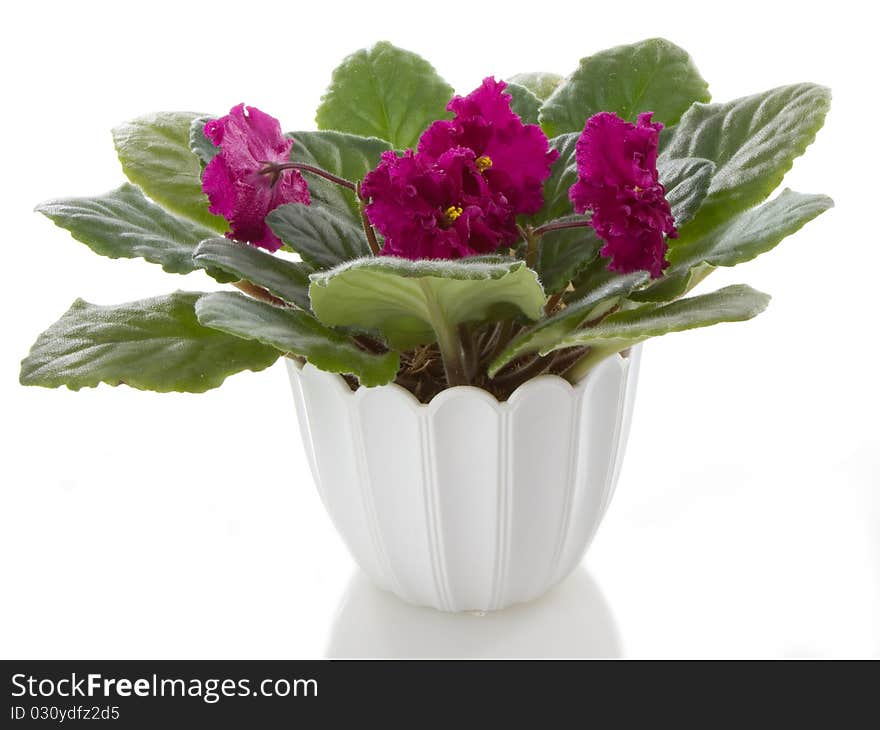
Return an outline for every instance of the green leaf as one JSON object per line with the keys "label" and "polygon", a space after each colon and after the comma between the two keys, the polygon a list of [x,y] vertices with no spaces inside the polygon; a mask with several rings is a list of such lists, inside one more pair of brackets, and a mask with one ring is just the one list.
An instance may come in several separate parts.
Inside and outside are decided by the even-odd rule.
{"label": "green leaf", "polygon": [[78,299],[62,317],[39,337],[21,366],[20,380],[21,384],[54,387],[65,385],[73,390],[105,383],[113,386],[125,384],[137,389],[159,391],[203,392],[220,385],[228,375],[247,369],[258,371],[270,366],[280,354],[276,349],[228,335],[202,326],[197,322],[194,306],[201,293],[176,292],[172,294],[114,306],[99,306]]}
{"label": "green leaf", "polygon": [[568,371],[567,376],[575,382],[593,367],[610,355],[627,349],[652,337],[709,326],[724,322],[744,321],[752,318],[764,310],[771,297],[744,285],[733,285],[711,293],[660,305],[650,304],[613,314],[594,327],[578,330],[559,342],[554,349],[582,346],[589,346],[589,352]]}
{"label": "green leaf", "polygon": [[687,269],[679,272],[667,272],[659,279],[646,288],[632,293],[629,298],[636,302],[665,302],[677,299],[685,294],[693,287],[691,270]]}
{"label": "green leaf", "polygon": [[691,220],[697,212],[708,191],[715,168],[711,161],[699,158],[688,157],[672,159],[665,158],[658,166],[660,181],[666,188],[666,197],[671,207],[676,225],[679,229]]}
{"label": "green leaf", "polygon": [[649,276],[645,271],[626,275],[613,275],[582,298],[569,304],[565,309],[553,316],[539,322],[516,336],[490,364],[488,372],[492,378],[506,365],[521,356],[536,351],[543,355],[553,350],[558,343],[585,322],[603,315],[617,304],[620,299],[645,282]]}
{"label": "green leaf", "polygon": [[673,271],[687,270],[702,262],[715,266],[729,267],[748,261],[773,248],[784,239],[833,206],[833,201],[825,195],[803,194],[786,189],[774,199],[760,206],[740,213],[727,222],[717,227],[701,238],[692,239],[670,249],[667,256]]}
{"label": "green leaf", "polygon": [[572,289],[563,296],[563,302],[569,304],[586,296],[593,290],[603,286],[612,278],[620,275],[608,269],[609,259],[600,254],[572,279]]}
{"label": "green leaf", "polygon": [[535,274],[523,261],[509,260],[498,263],[486,261],[412,261],[391,257],[375,257],[349,262],[330,271],[313,273],[310,291],[313,309],[320,320],[329,326],[352,326],[379,331],[394,348],[403,350],[434,341],[461,323],[493,321],[522,314],[531,319],[538,319],[542,314],[545,296]]}
{"label": "green leaf", "polygon": [[[37,206],[36,210],[45,215],[61,228],[68,230],[75,239],[84,243],[96,253],[113,258],[142,258],[149,262],[158,264],[169,273],[186,274],[196,269],[192,259],[194,248],[202,239],[214,235],[214,231],[198,223],[172,215],[159,206],[147,200],[138,188],[127,183],[106,194],[90,198],[70,198],[47,201]],[[209,272],[220,281],[230,281],[229,277],[212,268]]]}
{"label": "green leaf", "polygon": [[[571,280],[597,257],[602,242],[590,226],[549,231],[541,237],[535,268],[546,292],[555,293],[564,289]],[[583,216],[572,216],[558,220],[560,222],[588,220]]]}
{"label": "green leaf", "polygon": [[194,118],[190,125],[189,145],[192,152],[199,160],[203,170],[219,151],[219,147],[217,147],[204,135],[204,127],[207,122],[215,118],[211,116],[203,116]]}
{"label": "green leaf", "polygon": [[549,143],[551,149],[559,150],[559,157],[552,166],[550,175],[544,184],[544,205],[538,213],[531,219],[537,224],[548,222],[572,214],[573,210],[569,195],[569,189],[577,181],[576,146],[579,133],[569,133],[551,139]]}
{"label": "green leaf", "polygon": [[769,302],[770,296],[745,285],[732,285],[711,293],[692,297],[661,305],[647,304],[635,309],[618,312],[605,318],[596,326],[577,330],[559,341],[547,351],[579,346],[610,343],[619,350],[632,346],[649,338],[725,322],[742,321],[750,319],[763,311]]}
{"label": "green leaf", "polygon": [[630,297],[637,301],[671,301],[690,291],[718,266],[730,267],[751,260],[772,248],[826,210],[833,207],[833,201],[825,195],[805,195],[787,189],[774,199],[758,207],[740,213],[703,236],[680,243],[672,241],[667,257],[670,265],[663,278]]}
{"label": "green leaf", "polygon": [[399,355],[395,352],[372,354],[360,349],[351,339],[324,326],[312,316],[303,311],[276,307],[233,292],[219,292],[202,296],[196,304],[196,311],[199,321],[204,325],[251,341],[255,340],[283,351],[300,355],[321,370],[354,375],[367,387],[382,385],[394,379],[399,366]]}
{"label": "green leaf", "polygon": [[511,106],[512,111],[518,115],[524,124],[538,124],[538,111],[541,105],[541,100],[527,88],[514,83],[508,83],[505,93],[512,97]]}
{"label": "green leaf", "polygon": [[562,75],[546,72],[529,72],[513,75],[508,81],[524,87],[530,91],[541,101],[547,99],[560,84],[563,80]]}
{"label": "green leaf", "polygon": [[305,262],[318,269],[327,269],[345,261],[371,255],[363,230],[341,215],[328,209],[292,203],[280,206],[271,212],[266,218],[267,223],[281,240],[300,255]]}
{"label": "green leaf", "polygon": [[699,236],[729,217],[762,201],[779,185],[795,158],[803,153],[821,127],[830,103],[830,92],[825,87],[805,83],[778,88],[723,104],[697,104],[684,115],[659,162],[664,165],[670,160],[691,157],[705,158],[715,163],[716,167],[708,193],[697,216],[690,224],[683,238]]}
{"label": "green leaf", "polygon": [[639,113],[653,111],[655,120],[673,126],[694,101],[705,102],[710,98],[707,84],[701,77],[689,55],[682,49],[666,40],[654,38],[631,45],[619,46],[582,59],[577,70],[562,83],[545,102],[540,111],[541,124],[549,137],[569,132],[581,132],[587,119],[600,111],[612,112],[633,123]]}
{"label": "green leaf", "polygon": [[235,279],[244,279],[264,288],[272,294],[305,310],[311,309],[308,294],[309,276],[314,270],[305,263],[289,261],[276,254],[270,254],[247,244],[223,238],[213,238],[201,242],[192,257],[196,265],[220,269],[233,275]]}
{"label": "green leaf", "polygon": [[[377,166],[384,151],[391,149],[390,144],[384,140],[331,131],[316,132],[312,131],[292,132],[294,145],[291,151],[291,160],[316,166],[333,174],[353,182],[361,181],[366,174]],[[354,192],[313,174],[303,172],[308,182],[313,206],[324,207],[341,214],[347,211],[352,222],[360,226],[360,216],[358,202]]]}
{"label": "green leaf", "polygon": [[415,147],[422,132],[433,120],[447,117],[445,107],[454,91],[437,73],[429,63],[417,55],[398,48],[387,42],[379,42],[370,49],[361,50],[349,56],[333,71],[331,83],[318,108],[316,118],[318,129],[329,129],[388,140],[397,149]]}
{"label": "green leaf", "polygon": [[114,142],[123,170],[130,181],[139,186],[153,200],[172,211],[221,232],[228,229],[226,220],[208,212],[208,200],[201,188],[201,164],[199,158],[190,150],[190,129],[194,120],[204,115],[186,112],[166,112],[143,116],[113,129]]}

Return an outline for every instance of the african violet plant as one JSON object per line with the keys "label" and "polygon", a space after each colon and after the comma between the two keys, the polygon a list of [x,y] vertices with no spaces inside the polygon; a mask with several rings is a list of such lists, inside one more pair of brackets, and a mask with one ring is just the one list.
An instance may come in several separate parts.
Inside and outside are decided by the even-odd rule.
{"label": "african violet plant", "polygon": [[530,72],[503,82],[488,77],[468,96],[457,96],[424,59],[383,42],[348,57],[335,71],[317,112],[317,130],[283,134],[277,120],[253,107],[238,105],[225,116],[159,112],[114,129],[115,146],[129,183],[103,196],[48,201],[37,209],[101,255],[144,259],[178,275],[199,269],[240,291],[177,293],[115,306],[97,306],[80,300],[39,338],[21,366],[23,384],[77,388],[105,383],[159,391],[205,391],[241,369],[261,370],[285,354],[346,377],[352,387],[399,383],[425,402],[447,386],[474,384],[504,399],[524,380],[550,372],[576,381],[600,360],[654,336],[756,316],[770,298],[742,284],[691,297],[688,293],[718,266],[731,267],[765,252],[832,205],[829,197],[785,191],[763,203],[819,130],[830,102],[827,89],[803,82],[725,103],[710,105],[708,87],[683,49],[655,38],[588,56],[569,77]]}

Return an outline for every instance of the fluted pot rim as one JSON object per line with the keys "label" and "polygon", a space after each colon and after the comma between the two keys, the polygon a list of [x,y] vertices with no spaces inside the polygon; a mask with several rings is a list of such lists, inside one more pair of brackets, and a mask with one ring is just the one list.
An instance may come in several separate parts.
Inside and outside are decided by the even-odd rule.
{"label": "fluted pot rim", "polygon": [[[443,406],[447,400],[454,399],[462,395],[483,400],[487,404],[498,409],[513,407],[533,390],[547,386],[561,388],[576,396],[582,392],[591,378],[589,373],[574,384],[560,376],[552,374],[542,374],[529,379],[517,387],[506,400],[500,401],[490,392],[477,386],[461,385],[445,388],[426,403],[421,402],[412,392],[395,382],[391,382],[381,386],[367,387],[361,386],[353,390],[341,375],[319,369],[307,362],[287,358],[288,367],[300,371],[307,370],[316,372],[329,381],[346,397],[358,400],[369,397],[369,393],[381,390],[397,392],[410,406],[419,410],[433,411]],[[630,351],[641,346],[637,345],[629,350],[613,354],[598,364],[595,369],[606,367],[609,361],[626,360],[630,358]]]}

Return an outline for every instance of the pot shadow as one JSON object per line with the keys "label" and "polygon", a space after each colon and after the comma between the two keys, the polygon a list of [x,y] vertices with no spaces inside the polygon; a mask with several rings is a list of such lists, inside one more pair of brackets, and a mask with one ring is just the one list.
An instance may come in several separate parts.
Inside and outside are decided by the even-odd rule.
{"label": "pot shadow", "polygon": [[622,653],[621,641],[612,611],[597,585],[584,568],[578,568],[573,574],[541,598],[500,611],[483,614],[468,613],[454,614],[409,605],[387,592],[376,588],[360,570],[350,579],[332,627],[326,653],[329,658],[561,658],[620,657]]}

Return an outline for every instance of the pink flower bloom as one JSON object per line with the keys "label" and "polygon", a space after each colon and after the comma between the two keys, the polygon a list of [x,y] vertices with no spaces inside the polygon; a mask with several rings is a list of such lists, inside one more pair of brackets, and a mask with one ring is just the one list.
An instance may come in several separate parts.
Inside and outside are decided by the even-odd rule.
{"label": "pink flower bloom", "polygon": [[310,204],[310,197],[306,182],[298,170],[290,169],[267,175],[261,172],[267,163],[288,163],[293,140],[283,136],[278,120],[254,108],[239,104],[231,109],[228,115],[205,123],[204,134],[221,150],[207,166],[203,175],[202,186],[210,201],[210,212],[224,216],[229,221],[231,230],[225,235],[275,252],[283,244],[265,222],[266,215],[278,206],[288,203]]}
{"label": "pink flower bloom", "polygon": [[543,183],[550,174],[550,167],[558,157],[558,151],[549,149],[548,139],[538,125],[524,125],[519,117],[510,108],[511,97],[504,93],[507,83],[487,77],[477,89],[465,97],[454,96],[446,108],[455,114],[454,120],[438,120],[430,125],[420,138],[417,152],[428,160],[435,161],[447,150],[457,146],[472,149],[478,165],[493,191],[504,195],[516,214],[529,214],[537,212],[543,204]]}
{"label": "pink flower bloom", "polygon": [[511,109],[509,95],[503,93],[506,84],[487,77],[479,88],[466,97],[453,97],[447,108],[455,113],[455,119],[433,122],[420,137],[417,153],[409,150],[400,158],[391,152],[385,153],[379,166],[365,177],[360,190],[372,200],[366,210],[369,219],[386,238],[382,253],[414,259],[426,258],[445,259],[495,252],[500,246],[513,244],[518,238],[516,214],[536,212],[543,205],[543,183],[559,153],[549,149],[548,139],[537,125],[525,125]]}
{"label": "pink flower bloom", "polygon": [[648,270],[654,278],[660,277],[667,264],[664,258],[667,248],[666,237],[674,238],[678,235],[663,186],[659,183],[656,164],[659,134],[664,125],[651,122],[652,112],[639,115],[636,126],[610,113],[601,111],[588,120],[576,146],[578,181],[570,188],[570,196],[576,212],[592,211],[591,225],[605,242],[600,254],[611,259],[609,269],[625,273],[641,270]]}
{"label": "pink flower bloom", "polygon": [[429,162],[409,149],[400,158],[392,151],[383,152],[380,164],[364,178],[361,191],[372,200],[365,210],[371,222],[386,238],[381,254],[416,259],[449,259],[493,252],[502,244],[514,242],[518,236],[514,213],[502,195],[492,192],[477,165],[473,150],[461,147],[446,150],[435,162]]}

